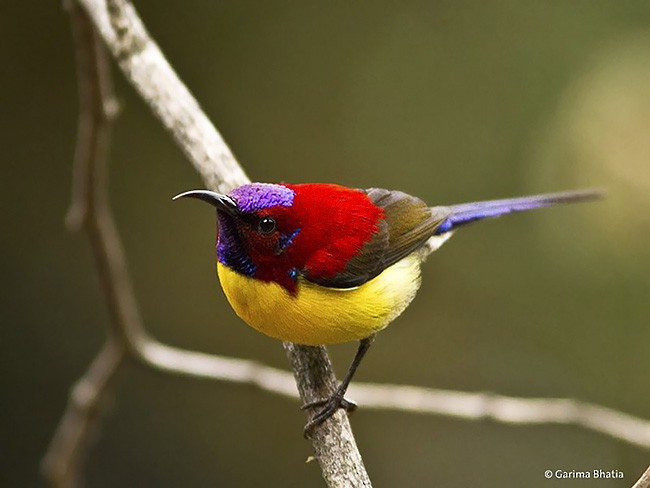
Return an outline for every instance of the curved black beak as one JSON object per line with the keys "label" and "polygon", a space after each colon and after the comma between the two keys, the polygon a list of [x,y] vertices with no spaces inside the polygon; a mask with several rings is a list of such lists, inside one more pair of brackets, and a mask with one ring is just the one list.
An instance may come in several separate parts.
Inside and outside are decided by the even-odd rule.
{"label": "curved black beak", "polygon": [[179,194],[173,197],[172,200],[176,200],[182,198],[193,198],[201,200],[210,204],[215,207],[219,211],[223,211],[234,217],[241,216],[241,211],[235,202],[231,197],[208,190],[191,190]]}

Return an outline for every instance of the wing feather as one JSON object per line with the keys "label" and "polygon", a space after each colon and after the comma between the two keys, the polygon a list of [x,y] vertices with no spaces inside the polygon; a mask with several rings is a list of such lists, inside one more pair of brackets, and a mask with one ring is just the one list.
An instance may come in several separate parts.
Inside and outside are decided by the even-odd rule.
{"label": "wing feather", "polygon": [[316,279],[304,276],[309,280],[324,286],[336,288],[349,288],[359,286],[377,276],[385,269],[394,264],[424,245],[451,213],[451,209],[444,207],[429,208],[422,200],[399,191],[372,188],[364,190],[372,202],[384,210],[384,218],[378,224],[378,230],[356,255],[348,261],[344,270],[326,279]]}

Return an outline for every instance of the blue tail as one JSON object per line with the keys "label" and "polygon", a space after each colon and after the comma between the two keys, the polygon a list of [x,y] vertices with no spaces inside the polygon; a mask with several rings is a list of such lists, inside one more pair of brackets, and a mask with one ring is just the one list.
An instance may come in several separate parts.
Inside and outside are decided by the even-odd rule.
{"label": "blue tail", "polygon": [[493,200],[453,205],[448,207],[453,213],[437,228],[435,235],[443,234],[471,222],[488,218],[498,217],[510,213],[531,210],[554,205],[560,203],[572,203],[597,199],[603,196],[602,190],[584,190],[563,192],[499,200]]}

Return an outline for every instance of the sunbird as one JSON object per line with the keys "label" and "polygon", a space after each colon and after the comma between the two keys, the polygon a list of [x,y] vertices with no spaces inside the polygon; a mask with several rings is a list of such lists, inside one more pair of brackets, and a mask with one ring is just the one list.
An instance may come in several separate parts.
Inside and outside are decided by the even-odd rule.
{"label": "sunbird", "polygon": [[236,188],[226,195],[207,190],[191,190],[176,195],[174,199],[188,197],[203,200],[216,208],[218,232],[216,248],[218,277],[228,301],[238,316],[259,332],[280,340],[311,346],[359,341],[359,347],[344,379],[329,398],[303,405],[303,409],[319,408],[304,428],[307,436],[339,408],[351,411],[357,406],[344,396],[356,370],[377,334],[402,313],[414,298],[421,282],[420,267],[427,255],[445,242],[456,229],[471,222],[558,204],[591,200],[602,196],[599,190],[582,190],[444,206],[430,207],[420,199],[402,192],[376,188],[354,189],[334,184],[285,184],[253,183]]}

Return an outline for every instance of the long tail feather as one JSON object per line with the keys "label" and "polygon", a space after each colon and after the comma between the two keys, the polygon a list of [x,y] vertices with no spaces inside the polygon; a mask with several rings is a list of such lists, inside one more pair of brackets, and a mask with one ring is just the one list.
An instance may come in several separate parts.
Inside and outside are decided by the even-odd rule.
{"label": "long tail feather", "polygon": [[510,213],[531,210],[561,203],[572,203],[593,200],[601,198],[605,195],[602,190],[590,189],[586,190],[571,191],[531,196],[507,199],[485,201],[453,205],[449,207],[452,213],[436,230],[435,235],[443,234],[471,222],[488,218],[493,218]]}

